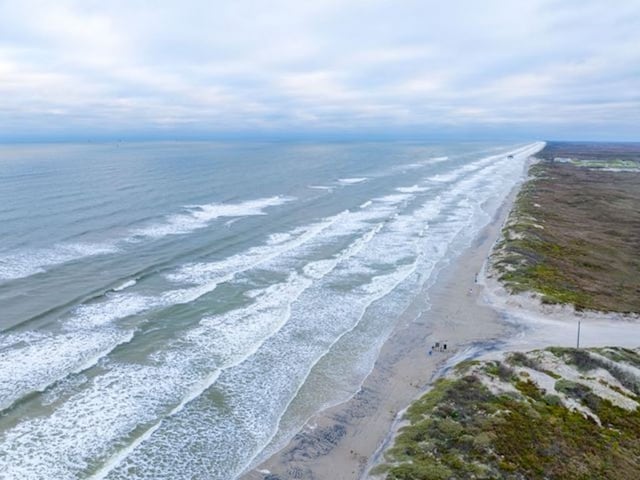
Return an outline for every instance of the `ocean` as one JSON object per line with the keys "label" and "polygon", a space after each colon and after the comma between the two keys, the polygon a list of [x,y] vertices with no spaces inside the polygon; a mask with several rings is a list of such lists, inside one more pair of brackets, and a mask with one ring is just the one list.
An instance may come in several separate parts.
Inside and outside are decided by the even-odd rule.
{"label": "ocean", "polygon": [[429,288],[442,268],[473,240],[523,174],[524,161],[544,144],[379,142],[150,142],[136,143],[0,145],[0,479],[232,479],[284,445],[314,412],[350,398],[371,370],[381,347],[401,318],[429,318]]}

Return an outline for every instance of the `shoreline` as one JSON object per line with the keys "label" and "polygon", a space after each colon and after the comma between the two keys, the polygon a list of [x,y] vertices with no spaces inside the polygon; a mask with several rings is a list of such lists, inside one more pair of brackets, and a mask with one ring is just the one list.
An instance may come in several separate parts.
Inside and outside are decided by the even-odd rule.
{"label": "shoreline", "polygon": [[[427,391],[435,380],[461,359],[486,353],[504,342],[515,329],[504,320],[503,313],[484,301],[484,284],[479,279],[487,258],[500,234],[501,230],[530,165],[528,160],[519,179],[487,225],[481,229],[470,245],[437,273],[437,281],[418,296],[428,295],[431,300],[430,309],[413,318],[403,315],[382,348],[372,370],[357,393],[345,402],[321,411],[312,416],[286,446],[241,476],[243,480],[286,480],[295,478],[344,480],[363,478],[374,465],[400,425],[402,413],[413,401]],[[429,355],[429,347],[436,342],[447,343],[447,352],[436,351]]]}

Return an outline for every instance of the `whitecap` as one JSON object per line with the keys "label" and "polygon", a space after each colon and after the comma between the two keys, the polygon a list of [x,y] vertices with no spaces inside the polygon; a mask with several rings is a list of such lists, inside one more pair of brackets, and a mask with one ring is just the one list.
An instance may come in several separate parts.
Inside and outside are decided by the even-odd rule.
{"label": "whitecap", "polygon": [[190,233],[195,230],[207,227],[213,220],[223,217],[240,217],[266,215],[265,208],[279,206],[294,200],[292,197],[278,196],[272,197],[249,200],[238,203],[212,203],[185,207],[186,213],[170,215],[162,222],[137,229],[132,232],[133,240],[137,237],[144,237],[159,238],[169,235],[177,235]]}
{"label": "whitecap", "polygon": [[130,279],[117,286],[112,289],[114,292],[118,292],[124,290],[133,286],[137,283],[137,279]]}
{"label": "whitecap", "polygon": [[338,179],[338,183],[345,185],[349,185],[361,183],[369,179],[365,177],[359,177],[357,178],[344,178]]}
{"label": "whitecap", "polygon": [[114,253],[119,250],[114,244],[102,243],[71,243],[56,245],[50,248],[24,250],[9,254],[0,258],[0,279],[11,280],[28,277],[46,271],[46,267],[54,266],[87,257]]}
{"label": "whitecap", "polygon": [[409,187],[399,187],[395,190],[401,193],[417,193],[424,192],[428,190],[428,187],[422,187],[417,184]]}

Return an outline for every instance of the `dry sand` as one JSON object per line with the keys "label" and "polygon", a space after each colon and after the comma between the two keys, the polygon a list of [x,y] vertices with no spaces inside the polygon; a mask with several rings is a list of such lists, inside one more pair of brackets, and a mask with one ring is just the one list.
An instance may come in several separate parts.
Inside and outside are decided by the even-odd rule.
{"label": "dry sand", "polygon": [[[358,392],[351,400],[316,414],[290,442],[287,446],[244,476],[244,480],[284,480],[295,479],[342,480],[363,478],[399,425],[400,414],[412,401],[428,389],[431,382],[458,360],[472,354],[476,355],[484,349],[492,350],[511,329],[500,317],[499,312],[481,303],[483,286],[475,281],[497,237],[515,195],[515,190],[504,203],[489,225],[483,230],[471,246],[440,272],[437,284],[424,293],[431,298],[431,309],[416,319],[407,318],[400,321],[394,332],[384,345],[373,369]],[[429,356],[430,346],[436,342],[447,343],[447,351],[436,351]]]}
{"label": "dry sand", "polygon": [[[618,313],[604,313],[589,311],[576,312],[571,306],[551,305],[543,305],[538,296],[528,293],[515,295],[508,293],[489,271],[488,275],[480,275],[480,282],[483,286],[483,302],[496,310],[510,324],[516,329],[515,333],[506,338],[501,350],[510,351],[525,351],[553,346],[574,347],[578,345],[578,322],[580,322],[580,347],[616,346],[634,348],[640,346],[640,317],[636,315],[625,315]],[[490,353],[483,357],[491,357]]]}

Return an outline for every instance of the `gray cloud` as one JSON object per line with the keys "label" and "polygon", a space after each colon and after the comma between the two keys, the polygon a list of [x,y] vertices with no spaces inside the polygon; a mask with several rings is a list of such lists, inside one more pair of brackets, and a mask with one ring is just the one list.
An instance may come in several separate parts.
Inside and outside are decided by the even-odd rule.
{"label": "gray cloud", "polygon": [[0,2],[0,136],[6,139],[31,136],[164,135],[245,133],[284,134],[293,132],[354,133],[405,132],[435,134],[439,132],[567,137],[633,138],[640,123],[640,4],[634,0],[616,2],[615,9],[601,1],[534,0],[526,2],[498,1],[351,1],[317,0],[313,2],[240,0],[225,2],[185,1],[9,1]]}

